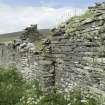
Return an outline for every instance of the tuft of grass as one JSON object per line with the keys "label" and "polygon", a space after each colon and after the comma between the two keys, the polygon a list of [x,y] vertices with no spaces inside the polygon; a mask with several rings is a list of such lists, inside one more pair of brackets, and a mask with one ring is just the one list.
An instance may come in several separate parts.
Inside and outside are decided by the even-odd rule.
{"label": "tuft of grass", "polygon": [[23,86],[24,82],[23,83],[22,76],[19,74],[18,74],[14,68],[10,69],[6,69],[0,68],[0,105],[14,105],[19,101],[22,96],[24,92]]}
{"label": "tuft of grass", "polygon": [[94,17],[96,13],[93,11],[88,10],[84,13],[86,14],[81,15],[79,18],[83,19],[90,18]]}
{"label": "tuft of grass", "polygon": [[95,19],[95,17],[96,13],[94,11],[88,10],[84,13],[84,14],[80,16],[76,16],[72,17],[67,21],[66,21],[65,25],[66,23],[65,32],[68,34],[74,32],[77,30],[78,30],[78,29],[82,24],[81,25],[82,21],[84,22],[86,20],[91,19],[89,20]]}

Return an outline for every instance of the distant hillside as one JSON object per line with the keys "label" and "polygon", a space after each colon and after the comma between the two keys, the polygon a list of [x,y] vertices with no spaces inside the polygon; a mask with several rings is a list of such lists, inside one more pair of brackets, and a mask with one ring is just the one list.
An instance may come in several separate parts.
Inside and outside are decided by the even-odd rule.
{"label": "distant hillside", "polygon": [[[0,42],[10,41],[14,41],[13,40],[18,38],[22,35],[23,31],[19,32],[16,32],[3,34],[0,34]],[[43,36],[41,37],[46,37],[51,35],[51,33],[49,29],[40,29],[39,31]]]}

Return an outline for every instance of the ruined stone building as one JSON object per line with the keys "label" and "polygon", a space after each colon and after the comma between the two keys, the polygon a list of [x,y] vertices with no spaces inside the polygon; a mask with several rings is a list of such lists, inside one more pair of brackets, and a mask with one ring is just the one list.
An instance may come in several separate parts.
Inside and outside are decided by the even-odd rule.
{"label": "ruined stone building", "polygon": [[14,42],[7,44],[9,43],[1,43],[0,46],[0,65],[16,65],[18,71],[22,73],[24,78],[28,80],[33,79],[37,79],[42,85],[44,91],[47,91],[51,89],[55,86],[59,88],[64,91],[68,90],[74,87],[75,86],[87,87],[91,89],[100,93],[105,94],[105,3],[95,3],[97,4],[93,7],[89,7],[88,11],[83,15],[81,16],[74,17],[64,23],[63,23],[58,27],[51,30],[53,34],[50,39],[45,39],[42,43],[42,47],[39,51],[36,47],[34,42],[34,38],[36,38],[36,36],[31,36],[30,31],[34,32],[38,30],[31,30],[37,26],[33,26],[29,28],[28,28],[26,32],[29,32],[26,36]]}

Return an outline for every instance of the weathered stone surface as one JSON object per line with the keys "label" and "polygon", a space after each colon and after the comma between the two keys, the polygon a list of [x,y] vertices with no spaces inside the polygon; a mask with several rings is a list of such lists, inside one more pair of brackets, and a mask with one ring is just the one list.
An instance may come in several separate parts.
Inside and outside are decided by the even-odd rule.
{"label": "weathered stone surface", "polygon": [[[66,22],[64,26],[66,27],[62,29],[65,30],[65,33],[66,34],[58,34],[62,32],[59,28],[58,26],[58,29],[55,29],[57,33],[57,35],[57,36],[54,35],[52,40],[56,40],[57,41],[52,41],[52,48],[53,48],[52,52],[54,55],[55,59],[60,59],[55,61],[58,63],[56,65],[56,85],[60,88],[64,89],[70,86],[68,85],[74,83],[76,83],[74,84],[85,86],[89,86],[92,88],[96,88],[103,91],[103,87],[102,89],[101,86],[104,87],[105,85],[103,84],[105,77],[105,63],[104,48],[105,50],[104,41],[104,35],[105,31],[104,24],[105,26],[104,14],[102,11],[100,14],[96,12],[99,10],[104,11],[105,7],[103,4],[96,4],[96,7],[91,7],[93,8],[89,9],[93,11],[93,15],[87,18],[86,16],[83,21],[77,21],[76,23],[76,19]],[[67,34],[66,40],[62,37],[66,36],[64,35]],[[59,42],[60,37],[62,38],[63,42],[60,40]],[[59,61],[62,61],[60,64]],[[95,11],[92,10],[94,9]],[[103,94],[105,93],[104,91]]]}
{"label": "weathered stone surface", "polygon": [[[105,3],[101,4],[96,4],[96,6],[95,7],[91,7],[89,11],[89,16],[83,16],[76,18],[70,20],[62,24],[57,28],[52,29],[53,33],[52,38],[51,40],[47,39],[43,40],[42,43],[42,47],[41,51],[38,51],[35,46],[35,45],[32,40],[28,40],[34,36],[27,36],[31,34],[26,35],[25,39],[15,41],[13,44],[13,42],[9,43],[1,43],[0,46],[0,65],[7,65],[7,66],[12,64],[17,66],[18,70],[22,73],[24,78],[29,80],[32,79],[38,79],[42,85],[43,89],[43,91],[49,92],[54,86],[58,87],[62,90],[66,90],[66,91],[72,88],[77,85],[85,87],[90,87],[88,88],[97,90],[102,93],[105,94],[105,19],[105,15],[103,11],[105,11]],[[28,33],[30,29],[29,27],[28,31]],[[33,31],[32,29],[31,32]]]}

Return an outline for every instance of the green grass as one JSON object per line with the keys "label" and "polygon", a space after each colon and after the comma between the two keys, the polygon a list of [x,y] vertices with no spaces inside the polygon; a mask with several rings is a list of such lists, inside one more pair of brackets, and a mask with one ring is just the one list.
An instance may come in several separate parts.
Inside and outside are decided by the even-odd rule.
{"label": "green grass", "polygon": [[15,33],[2,34],[0,36],[0,42],[5,42],[12,41],[20,37],[22,33],[23,32],[13,32]]}
{"label": "green grass", "polygon": [[4,42],[13,41],[19,37],[11,36],[13,37],[5,37],[1,36],[3,37],[0,36],[0,42]]}
{"label": "green grass", "polygon": [[24,83],[22,79],[22,76],[17,73],[15,69],[6,69],[0,68],[0,105],[14,105],[19,101],[22,96],[24,92],[23,85]]}
{"label": "green grass", "polygon": [[[0,42],[5,42],[12,41],[20,37],[21,36],[23,32],[12,32],[14,33],[1,34],[0,37]],[[40,29],[39,32],[43,35],[40,37],[44,38],[52,36],[51,35],[51,33],[49,29]]]}
{"label": "green grass", "polygon": [[42,92],[39,84],[38,81],[34,80],[30,81],[26,81],[22,79],[22,75],[16,72],[18,71],[14,68],[10,68],[6,69],[0,68],[0,105],[102,105],[100,102],[101,98],[98,98],[93,94],[88,95],[87,99],[85,94],[85,99],[80,88],[74,88],[72,91],[68,92],[69,94],[59,91],[59,89],[55,89],[50,93],[46,95],[42,94],[44,93]]}
{"label": "green grass", "polygon": [[93,11],[87,10],[84,14],[80,16],[76,16],[72,17],[69,19],[68,19],[66,23],[67,23],[66,28],[67,29],[65,29],[67,34],[68,34],[75,31],[81,26],[81,22],[88,19],[92,19],[96,18],[94,16],[97,14]]}

